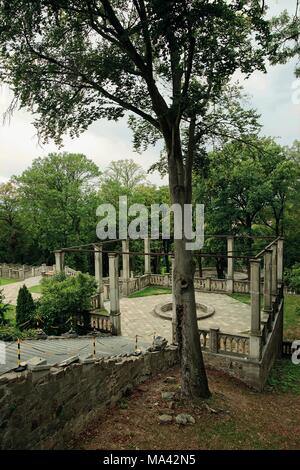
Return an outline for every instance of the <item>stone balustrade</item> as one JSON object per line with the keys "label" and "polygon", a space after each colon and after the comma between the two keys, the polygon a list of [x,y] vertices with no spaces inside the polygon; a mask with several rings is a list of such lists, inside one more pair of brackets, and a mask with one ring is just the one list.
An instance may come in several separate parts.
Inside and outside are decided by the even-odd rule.
{"label": "stone balustrade", "polygon": [[40,276],[53,269],[53,267],[43,264],[39,266],[17,265],[8,264],[2,263],[4,264],[0,264],[0,277],[4,277],[17,280],[16,282],[24,280],[33,277]]}

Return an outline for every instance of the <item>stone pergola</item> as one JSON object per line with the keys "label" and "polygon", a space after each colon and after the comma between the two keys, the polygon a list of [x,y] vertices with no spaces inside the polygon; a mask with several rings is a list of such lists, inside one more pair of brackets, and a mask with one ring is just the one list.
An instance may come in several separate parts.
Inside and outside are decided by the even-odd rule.
{"label": "stone pergola", "polygon": [[[217,362],[234,364],[237,368],[236,375],[243,373],[249,382],[259,387],[264,383],[268,372],[275,358],[281,352],[283,327],[283,239],[279,237],[271,242],[259,253],[255,256],[240,256],[235,253],[235,237],[231,235],[227,237],[227,254],[195,252],[195,256],[208,257],[222,256],[227,259],[227,275],[225,279],[219,279],[212,277],[194,277],[195,291],[211,292],[227,294],[235,292],[244,293],[250,293],[251,300],[250,304],[251,314],[249,331],[239,334],[220,331],[217,327],[204,331],[199,326],[199,335],[204,354],[211,360],[213,365]],[[164,253],[151,253],[151,245],[149,237],[144,242],[144,252],[130,252],[130,240],[120,240],[122,247],[120,252],[115,252],[104,250],[105,242],[86,245],[90,248],[81,248],[81,251],[93,252],[95,263],[95,276],[98,288],[97,293],[93,301],[94,309],[91,313],[91,322],[96,322],[98,328],[110,332],[114,335],[121,335],[122,330],[121,321],[122,317],[120,309],[120,293],[125,297],[150,285],[170,287],[173,293],[172,298],[173,309],[172,318],[172,339],[176,344],[176,311],[173,276],[174,270],[174,255],[170,252],[172,269],[171,273],[163,274],[151,273],[151,256],[160,256]],[[246,260],[250,267],[250,279],[239,279],[234,276],[235,260]],[[65,269],[64,260],[64,253],[72,251],[78,251],[78,247],[71,247],[55,251],[55,272],[61,272]],[[130,266],[130,257],[140,255],[144,257],[144,274],[137,276],[133,276]],[[103,278],[103,255],[104,251],[108,255],[109,267],[109,278]],[[105,300],[110,300],[109,316],[101,314]],[[119,262],[120,258],[122,263],[121,275],[119,278]],[[70,275],[75,274],[71,269]]]}
{"label": "stone pergola", "polygon": [[[261,342],[261,329],[263,323],[271,324],[266,318],[272,317],[274,306],[278,299],[278,289],[282,287],[283,279],[283,239],[279,238],[270,243],[265,249],[254,258],[250,260],[250,278],[247,291],[251,294],[250,356],[256,358],[260,356]],[[121,253],[122,261],[121,276],[119,280],[119,253],[107,251],[109,260],[109,282],[108,287],[109,291],[111,327],[113,334],[121,335],[120,291],[120,281],[122,286],[122,295],[127,296],[133,291],[132,284],[135,279],[130,269],[130,256],[135,255],[130,250],[130,239],[121,240],[122,249]],[[222,282],[222,291],[229,293],[235,292],[237,283],[234,279],[234,260],[240,257],[235,255],[234,248],[234,236],[229,235],[227,239],[227,275],[225,280],[217,280],[205,279],[204,290],[218,291],[218,286],[214,289],[214,284]],[[106,242],[91,245],[94,251],[95,277],[97,284],[96,307],[101,311],[104,307],[103,255],[103,248]],[[151,256],[160,255],[151,251],[150,238],[145,238],[144,243],[144,276],[151,276]],[[65,270],[64,259],[65,251],[78,251],[79,247],[71,247],[55,251],[55,272],[61,272]],[[173,318],[172,322],[173,340],[176,341],[176,316],[175,297],[173,293]],[[173,275],[167,274],[169,284],[173,291]],[[171,255],[172,274],[174,271],[174,255]],[[261,268],[263,264],[263,285],[261,281]],[[263,309],[261,309],[261,295],[263,291]]]}
{"label": "stone pergola", "polygon": [[[118,252],[107,252],[109,260],[109,288],[111,325],[112,333],[116,335],[121,335],[120,293],[119,292],[119,256]],[[88,247],[92,246],[94,251],[95,278],[97,283],[97,298],[96,305],[100,310],[104,309],[103,266],[103,248],[106,242],[102,242],[91,245],[87,245]],[[122,292],[123,296],[128,296],[130,292],[128,288],[130,280],[134,276],[130,268],[130,250],[129,239],[120,240],[122,245],[122,268],[121,272]],[[65,272],[65,252],[82,251],[91,252],[90,248],[85,250],[86,246],[79,246],[77,247],[69,247],[54,251],[55,257],[55,273]],[[144,274],[147,275],[151,274],[151,265],[150,238],[144,239]]]}

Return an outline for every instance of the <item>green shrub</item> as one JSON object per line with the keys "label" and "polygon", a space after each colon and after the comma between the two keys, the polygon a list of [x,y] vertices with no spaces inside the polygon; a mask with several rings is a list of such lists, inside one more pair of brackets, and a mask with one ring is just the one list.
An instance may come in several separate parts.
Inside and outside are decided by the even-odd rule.
{"label": "green shrub", "polygon": [[2,325],[6,324],[5,315],[5,314],[9,308],[9,304],[5,304],[5,297],[3,292],[3,288],[2,291],[0,288],[0,325]]}
{"label": "green shrub", "polygon": [[32,339],[36,338],[37,334],[35,329],[30,329],[22,331],[16,327],[11,325],[3,325],[5,326],[0,326],[0,341],[16,341],[18,338],[23,339]]}
{"label": "green shrub", "polygon": [[300,292],[300,263],[296,263],[292,268],[285,273],[285,282],[291,290],[292,290],[298,293]]}
{"label": "green shrub", "polygon": [[42,280],[42,296],[38,303],[37,312],[37,317],[41,321],[43,330],[48,334],[60,334],[68,331],[71,327],[76,325],[76,318],[81,315],[85,317],[90,309],[90,302],[91,296],[95,294],[97,286],[94,277],[87,274],[80,273],[75,276],[67,276],[62,273],[51,278]]}
{"label": "green shrub", "polygon": [[20,330],[24,330],[29,328],[33,326],[34,321],[35,307],[36,309],[32,296],[27,287],[24,285],[19,290],[17,301],[16,312],[16,325]]}

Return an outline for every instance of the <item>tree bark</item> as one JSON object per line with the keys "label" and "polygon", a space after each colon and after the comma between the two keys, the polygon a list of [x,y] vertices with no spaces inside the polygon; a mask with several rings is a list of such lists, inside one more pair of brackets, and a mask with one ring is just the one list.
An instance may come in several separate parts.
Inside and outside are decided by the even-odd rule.
{"label": "tree bark", "polygon": [[[196,308],[194,284],[194,277],[195,267],[191,251],[186,250],[186,241],[183,232],[181,240],[174,240],[175,253],[174,274],[174,283],[176,307],[176,331],[181,367],[181,391],[182,395],[193,399],[202,398],[208,398],[210,395],[201,348],[196,313]],[[182,210],[182,221],[183,223],[184,205],[190,203],[192,194],[189,175],[186,175],[181,150],[180,132],[176,128],[172,130],[172,138],[167,140],[169,175],[169,184],[172,202],[180,205]]]}

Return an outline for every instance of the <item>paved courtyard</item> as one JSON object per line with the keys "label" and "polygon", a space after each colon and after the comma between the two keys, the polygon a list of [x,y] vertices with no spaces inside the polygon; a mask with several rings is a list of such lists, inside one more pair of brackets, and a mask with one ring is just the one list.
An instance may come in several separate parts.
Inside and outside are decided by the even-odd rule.
{"label": "paved courtyard", "polygon": [[[164,302],[168,303],[172,301],[171,293],[137,298],[121,298],[120,303],[122,337],[97,337],[97,355],[104,356],[122,354],[134,351],[136,335],[138,335],[138,348],[144,349],[151,344],[154,335],[160,335],[166,337],[171,343],[171,321],[154,315],[154,307]],[[196,292],[196,301],[211,306],[215,309],[214,316],[198,321],[199,328],[207,329],[212,328],[219,328],[221,332],[236,334],[247,334],[250,328],[250,306],[242,303],[224,294]],[[74,355],[87,356],[92,350],[92,338],[78,338],[72,339],[29,340],[22,342],[22,361],[34,356],[39,356],[46,359],[49,364],[54,364]],[[7,302],[15,304],[19,288],[24,284],[29,287],[39,284],[41,277],[36,277],[19,282],[3,286]],[[6,348],[6,364],[0,364],[0,374],[15,367],[17,350],[16,343],[7,343]],[[109,301],[104,304],[109,310]],[[34,294],[34,298],[38,298],[40,294]]]}
{"label": "paved courtyard", "polygon": [[[171,321],[156,316],[153,311],[155,306],[164,302],[168,303],[172,301],[172,296],[169,294],[160,295],[136,298],[121,298],[120,303],[122,330],[122,335],[132,338],[137,335],[142,339],[146,341],[153,336],[154,333],[164,336],[170,341],[171,339]],[[212,306],[216,310],[212,317],[198,321],[199,328],[207,329],[214,328],[219,328],[221,332],[236,334],[247,334],[250,328],[250,306],[242,303],[225,294],[205,293],[196,293],[196,301]]]}

